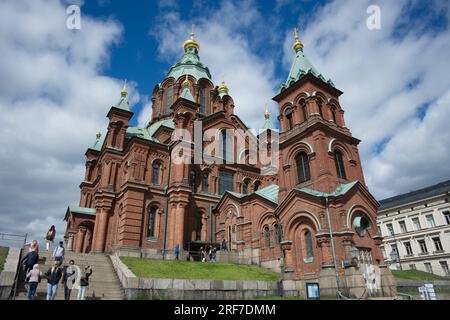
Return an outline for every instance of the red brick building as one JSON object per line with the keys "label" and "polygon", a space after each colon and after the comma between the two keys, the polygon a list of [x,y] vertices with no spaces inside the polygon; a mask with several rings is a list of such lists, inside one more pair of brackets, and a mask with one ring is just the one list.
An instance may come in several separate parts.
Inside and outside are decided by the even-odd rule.
{"label": "red brick building", "polygon": [[[247,131],[247,127],[235,113],[235,104],[223,81],[219,87],[214,85],[208,68],[200,62],[198,43],[192,35],[185,43],[183,57],[170,68],[166,78],[153,89],[151,119],[145,128],[130,127],[129,122],[133,115],[129,108],[125,85],[118,103],[108,111],[109,125],[105,138],[98,133],[96,143],[86,151],[86,173],[81,189],[79,206],[69,206],[65,218],[67,222],[66,240],[68,248],[78,252],[138,252],[142,256],[157,256],[163,252],[171,253],[177,244],[184,251],[206,244],[226,242],[229,256],[245,257],[253,263],[283,272],[286,278],[302,281],[318,281],[323,288],[336,288],[336,283],[349,288],[361,286],[386,294],[392,283],[379,248],[382,240],[376,229],[376,213],[379,205],[365,185],[358,148],[359,142],[345,125],[344,112],[339,102],[340,91],[311,65],[303,51],[303,46],[296,35],[294,46],[295,58],[287,80],[273,99],[279,104],[279,169],[268,175],[260,161],[252,164],[247,149],[252,141],[258,142],[262,135],[243,136],[243,144],[229,142],[226,129]],[[225,158],[229,152],[243,163],[209,164],[179,164],[172,158],[184,156],[178,147],[183,143],[190,148],[200,147],[183,137],[175,140],[171,137],[175,129],[185,128],[194,135],[195,122],[201,122],[203,133],[211,129],[219,129],[211,141],[216,140],[223,152],[213,153],[214,157]],[[277,135],[266,109],[264,131]]]}

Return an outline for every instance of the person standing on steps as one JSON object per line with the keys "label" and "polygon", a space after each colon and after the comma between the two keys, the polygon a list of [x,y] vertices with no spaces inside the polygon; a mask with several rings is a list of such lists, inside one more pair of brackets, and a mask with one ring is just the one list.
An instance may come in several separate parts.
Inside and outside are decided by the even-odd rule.
{"label": "person standing on steps", "polygon": [[59,262],[60,264],[61,265],[63,261],[65,252],[65,248],[63,247],[63,243],[61,240],[59,243],[59,246],[54,249],[52,256],[54,259],[54,260]]}
{"label": "person standing on steps", "polygon": [[28,282],[29,286],[28,297],[29,300],[33,300],[34,297],[39,283],[41,281],[42,273],[39,268],[38,264],[33,265],[33,269],[26,274],[27,279],[29,279]]}
{"label": "person standing on steps", "polygon": [[52,225],[48,231],[45,238],[46,244],[46,250],[49,251],[50,251],[50,248],[53,244],[54,239],[56,235],[56,230],[54,225]]}
{"label": "person standing on steps", "polygon": [[175,249],[175,256],[176,260],[179,260],[179,254],[180,250],[179,248],[179,244],[176,244]]}
{"label": "person standing on steps", "polygon": [[39,245],[37,241],[38,240],[34,240],[30,242],[25,244],[24,247],[28,247],[28,252],[35,251],[37,252],[35,253],[39,253]]}
{"label": "person standing on steps", "polygon": [[34,265],[38,263],[39,257],[38,252],[37,254],[36,250],[31,250],[33,251],[29,251],[22,260],[22,264],[25,275],[26,274],[31,270],[33,269]]}
{"label": "person standing on steps", "polygon": [[92,274],[92,270],[90,266],[87,266],[84,271],[81,277],[80,281],[80,285],[78,293],[77,300],[84,300],[87,287],[89,286],[89,278]]}
{"label": "person standing on steps", "polygon": [[70,300],[70,296],[77,277],[77,269],[74,265],[74,260],[70,260],[69,265],[64,268],[63,277],[61,278],[63,278],[62,282],[64,286],[64,292],[65,300]]}
{"label": "person standing on steps", "polygon": [[62,272],[60,267],[58,261],[54,261],[52,266],[45,274],[47,281],[47,300],[54,300],[56,296],[57,292],[58,284],[62,276]]}
{"label": "person standing on steps", "polygon": [[213,262],[216,262],[216,253],[217,249],[215,245],[213,245],[211,251],[211,260],[209,261]]}

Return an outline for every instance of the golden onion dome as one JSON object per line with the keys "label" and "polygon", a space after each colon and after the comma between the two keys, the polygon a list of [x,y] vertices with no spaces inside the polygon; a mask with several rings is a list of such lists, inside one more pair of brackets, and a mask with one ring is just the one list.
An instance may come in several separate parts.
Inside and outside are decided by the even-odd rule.
{"label": "golden onion dome", "polygon": [[126,97],[127,96],[126,81],[126,79],[123,85],[123,87],[121,91],[121,95],[122,97]]}
{"label": "golden onion dome", "polygon": [[297,52],[300,50],[303,50],[303,45],[300,41],[298,34],[298,29],[296,28],[294,28],[294,34],[295,40],[293,45],[293,49]]}
{"label": "golden onion dome", "polygon": [[265,119],[269,119],[270,117],[270,113],[269,113],[267,104],[266,102],[264,115]]}
{"label": "golden onion dome", "polygon": [[190,47],[193,47],[197,49],[198,52],[200,48],[200,46],[198,42],[194,37],[195,36],[194,31],[194,24],[192,24],[192,30],[190,36],[190,38],[184,42],[183,47],[185,51]]}
{"label": "golden onion dome", "polygon": [[100,138],[102,134],[100,131],[96,133],[96,138],[99,139],[100,139]]}
{"label": "golden onion dome", "polygon": [[189,87],[189,83],[190,84],[188,79],[188,75],[186,74],[185,80],[183,82],[183,87]]}
{"label": "golden onion dome", "polygon": [[228,94],[229,90],[227,86],[225,84],[224,80],[222,80],[221,86],[218,87],[218,90],[219,94],[220,94],[225,93],[223,94]]}

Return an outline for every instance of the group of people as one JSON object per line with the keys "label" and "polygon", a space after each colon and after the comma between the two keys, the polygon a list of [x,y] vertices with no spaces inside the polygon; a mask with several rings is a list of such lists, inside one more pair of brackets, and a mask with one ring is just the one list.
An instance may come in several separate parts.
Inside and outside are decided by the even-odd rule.
{"label": "group of people", "polygon": [[[54,300],[56,296],[59,282],[64,288],[64,294],[65,300],[70,300],[71,291],[78,288],[77,300],[84,300],[87,288],[89,284],[89,278],[92,274],[92,268],[88,265],[82,273],[80,267],[76,265],[74,260],[70,260],[68,265],[63,265],[65,250],[62,240],[54,249],[52,255],[53,260],[52,267],[48,269],[45,273],[42,272],[38,263],[39,259],[39,245],[37,239],[27,244],[28,248],[28,252],[22,260],[22,265],[25,276],[25,280],[28,291],[28,299],[32,300],[36,293],[39,284],[42,278],[47,279],[47,291],[46,300]],[[55,227],[53,225],[47,233],[45,238],[46,244],[46,250],[49,251],[53,243],[56,233]]]}
{"label": "group of people", "polygon": [[217,248],[214,246],[208,246],[206,247],[201,247],[200,250],[201,256],[201,260],[202,262],[206,262],[208,257],[210,262],[216,262],[216,256]]}

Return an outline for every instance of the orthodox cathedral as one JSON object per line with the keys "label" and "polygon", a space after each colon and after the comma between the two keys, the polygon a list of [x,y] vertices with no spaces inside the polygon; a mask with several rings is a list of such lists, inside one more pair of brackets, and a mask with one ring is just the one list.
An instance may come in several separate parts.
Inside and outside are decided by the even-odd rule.
{"label": "orthodox cathedral", "polygon": [[[106,113],[110,123],[105,136],[98,133],[95,143],[87,149],[85,178],[80,185],[81,193],[79,205],[69,205],[65,217],[67,224],[65,236],[67,250],[84,253],[115,253],[157,258],[173,258],[174,249],[178,244],[182,257],[189,257],[201,247],[225,244],[226,250],[218,253],[219,261],[253,264],[282,273],[285,279],[307,282],[319,282],[321,289],[362,288],[374,295],[392,295],[392,277],[384,262],[380,247],[383,237],[377,232],[376,214],[379,204],[369,191],[365,183],[358,147],[359,141],[346,126],[339,98],[342,93],[313,66],[305,55],[303,46],[296,31],[293,47],[295,57],[289,74],[273,100],[278,103],[279,130],[275,128],[268,110],[264,114],[263,134],[244,137],[245,143],[233,143],[237,137],[227,135],[227,131],[248,132],[248,128],[235,112],[235,103],[224,81],[216,87],[209,70],[199,59],[200,45],[193,33],[183,46],[184,52],[180,60],[170,67],[166,76],[153,90],[151,119],[144,129],[128,125],[133,113],[130,109],[124,84],[119,101]],[[172,138],[179,128],[193,134],[195,123],[200,123],[202,132],[214,129],[218,132],[213,139],[221,145],[212,157],[224,159],[229,155],[242,161],[202,162],[184,162],[174,161],[182,152],[177,146],[200,147],[182,137]],[[268,172],[259,160],[251,162],[247,148],[252,141],[267,140],[265,144],[271,153],[271,134],[278,137],[277,148],[278,170]],[[200,148],[206,148],[206,142],[201,141]]]}

